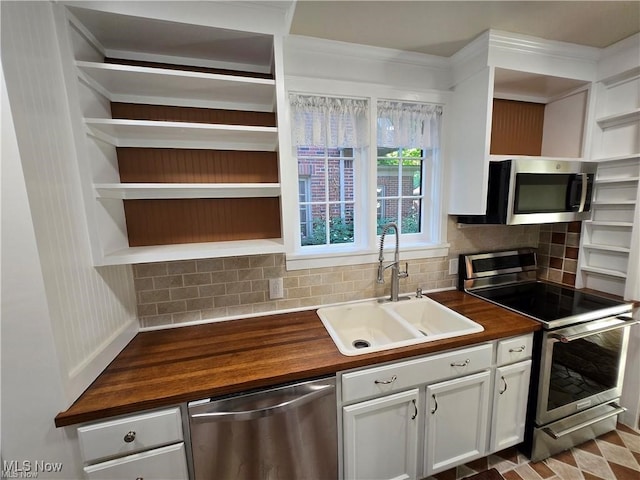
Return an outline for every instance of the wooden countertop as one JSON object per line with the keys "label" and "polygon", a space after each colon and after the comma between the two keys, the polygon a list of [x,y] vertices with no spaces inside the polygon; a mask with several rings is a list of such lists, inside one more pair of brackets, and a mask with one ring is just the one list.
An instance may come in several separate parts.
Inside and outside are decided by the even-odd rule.
{"label": "wooden countertop", "polygon": [[134,338],[70,408],[56,416],[55,424],[59,427],[195,400],[239,392],[302,379],[334,374],[338,371],[435,352],[532,332],[541,328],[538,322],[464,293],[453,290],[426,295],[483,325],[484,332],[357,356],[344,356],[337,349],[316,313],[312,310],[163,330],[138,333]]}

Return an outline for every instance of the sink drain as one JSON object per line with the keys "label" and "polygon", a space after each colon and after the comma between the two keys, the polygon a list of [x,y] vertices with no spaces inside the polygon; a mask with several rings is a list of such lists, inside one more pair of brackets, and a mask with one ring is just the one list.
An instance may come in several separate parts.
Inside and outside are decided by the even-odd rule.
{"label": "sink drain", "polygon": [[358,349],[369,347],[371,346],[370,342],[367,341],[362,339],[359,339],[352,342],[353,347],[354,347]]}

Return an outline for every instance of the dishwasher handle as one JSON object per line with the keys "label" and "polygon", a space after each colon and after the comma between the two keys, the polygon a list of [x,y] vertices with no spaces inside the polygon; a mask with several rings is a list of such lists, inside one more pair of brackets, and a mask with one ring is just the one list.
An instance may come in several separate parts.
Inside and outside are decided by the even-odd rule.
{"label": "dishwasher handle", "polygon": [[191,413],[190,417],[195,421],[203,422],[221,420],[252,420],[270,416],[290,410],[299,407],[316,399],[331,393],[336,387],[331,384],[326,385],[314,386],[311,392],[297,397],[287,401],[282,402],[266,407],[258,409],[232,412],[228,411],[196,413]]}

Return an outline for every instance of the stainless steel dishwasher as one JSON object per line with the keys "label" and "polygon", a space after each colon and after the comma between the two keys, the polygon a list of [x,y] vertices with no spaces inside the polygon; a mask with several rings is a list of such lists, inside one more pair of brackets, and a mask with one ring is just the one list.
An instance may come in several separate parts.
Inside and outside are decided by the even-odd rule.
{"label": "stainless steel dishwasher", "polygon": [[195,480],[325,480],[338,479],[337,424],[335,377],[331,377],[303,382],[220,399],[207,399],[189,403],[189,418]]}

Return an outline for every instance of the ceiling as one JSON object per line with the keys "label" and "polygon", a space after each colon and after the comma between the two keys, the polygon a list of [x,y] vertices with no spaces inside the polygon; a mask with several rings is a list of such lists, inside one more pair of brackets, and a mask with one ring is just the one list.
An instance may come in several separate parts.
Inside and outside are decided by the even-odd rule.
{"label": "ceiling", "polygon": [[423,0],[407,1],[384,0],[376,1],[327,1],[297,0],[289,33],[333,40],[423,53],[447,57],[452,55],[484,31],[489,29],[602,48],[628,37],[640,31],[640,1],[427,1]]}

